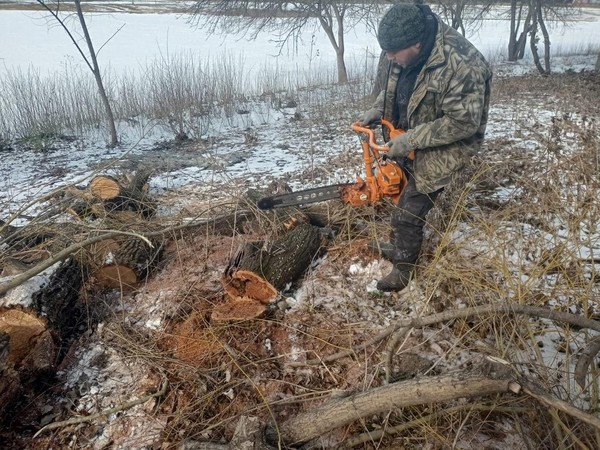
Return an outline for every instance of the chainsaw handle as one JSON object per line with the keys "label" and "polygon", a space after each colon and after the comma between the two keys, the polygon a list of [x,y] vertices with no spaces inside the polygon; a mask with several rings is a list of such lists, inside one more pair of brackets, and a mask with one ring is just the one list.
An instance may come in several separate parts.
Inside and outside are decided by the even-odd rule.
{"label": "chainsaw handle", "polygon": [[[373,129],[363,126],[360,122],[356,122],[352,124],[352,128],[355,132],[359,133],[363,133],[368,136],[369,147],[375,150],[380,151],[386,152],[390,150],[390,147],[386,145],[380,145],[376,143],[375,138],[375,134]],[[391,139],[392,138],[404,133],[404,130],[394,128],[393,124],[385,119],[381,120],[382,125],[388,128]]]}

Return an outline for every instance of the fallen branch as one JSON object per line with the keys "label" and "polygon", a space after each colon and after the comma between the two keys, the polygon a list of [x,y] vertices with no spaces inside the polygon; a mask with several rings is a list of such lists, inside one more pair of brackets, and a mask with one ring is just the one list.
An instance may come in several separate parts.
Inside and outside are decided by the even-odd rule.
{"label": "fallen branch", "polygon": [[600,336],[596,336],[596,337],[589,341],[588,346],[582,353],[579,357],[574,371],[574,379],[583,390],[586,385],[585,380],[588,368],[593,361],[595,357],[600,351]]}
{"label": "fallen branch", "polygon": [[386,349],[385,369],[386,382],[391,383],[393,376],[393,358],[399,345],[407,338],[412,328],[408,327],[404,327],[394,332],[391,339],[388,342]]}
{"label": "fallen branch", "polygon": [[[470,398],[514,391],[513,375],[509,367],[487,361],[476,370],[469,373],[460,372],[438,376],[427,377],[386,385],[340,399],[332,400],[317,408],[292,418],[279,426],[279,436],[284,443],[291,444],[309,441],[325,433],[348,424],[358,419],[386,411],[410,406],[448,401],[463,398]],[[275,443],[278,436],[274,429],[268,429],[267,439]]]}
{"label": "fallen branch", "polygon": [[341,358],[355,355],[359,352],[383,340],[400,328],[418,328],[452,320],[500,313],[515,315],[519,314],[547,319],[555,321],[568,323],[580,327],[600,331],[600,322],[570,313],[552,310],[547,308],[509,303],[510,304],[485,305],[455,310],[450,310],[424,317],[402,319],[389,326],[373,338],[354,348],[338,352],[328,356],[300,362],[290,362],[286,363],[291,367],[307,365],[317,365],[334,361]]}
{"label": "fallen branch", "polygon": [[130,401],[88,416],[75,417],[67,420],[51,423],[45,426],[36,432],[33,437],[35,438],[43,432],[71,425],[92,421],[105,416],[108,416],[117,412],[123,411],[144,403],[153,398],[164,396],[168,388],[168,380],[165,379],[159,391],[147,395],[135,400]]}
{"label": "fallen branch", "polygon": [[417,426],[430,423],[431,421],[441,417],[449,415],[455,412],[464,411],[478,411],[490,413],[498,413],[509,414],[519,412],[526,412],[531,409],[523,407],[500,407],[493,405],[467,404],[448,408],[444,408],[438,411],[395,426],[373,430],[347,439],[338,450],[350,450],[361,444],[374,441],[382,438],[387,435],[391,435],[398,434],[404,431]]}
{"label": "fallen branch", "polygon": [[600,430],[600,419],[579,409],[572,405],[549,394],[529,381],[522,381],[520,384],[524,392],[545,405],[563,412],[594,427],[598,430]]}

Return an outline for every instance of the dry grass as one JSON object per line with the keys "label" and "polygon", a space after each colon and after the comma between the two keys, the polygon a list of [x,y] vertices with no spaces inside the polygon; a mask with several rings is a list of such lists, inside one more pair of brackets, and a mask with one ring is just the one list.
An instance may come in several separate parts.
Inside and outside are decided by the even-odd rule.
{"label": "dry grass", "polygon": [[[346,391],[361,391],[386,383],[386,341],[344,358],[314,366],[300,366],[296,363],[358,347],[399,317],[418,316],[460,307],[511,302],[568,311],[595,319],[600,314],[598,261],[600,209],[598,205],[599,141],[596,76],[569,74],[555,77],[507,79],[496,82],[493,127],[499,129],[488,139],[487,146],[463,178],[447,189],[430,217],[422,264],[410,289],[402,294],[382,295],[365,289],[368,277],[360,278],[348,269],[353,265],[365,268],[376,259],[365,249],[366,238],[387,236],[390,206],[365,209],[343,208],[332,202],[304,214],[337,232],[328,245],[328,257],[307,272],[302,282],[285,294],[297,300],[286,312],[281,301],[261,320],[223,324],[210,323],[210,310],[223,301],[224,294],[218,282],[222,269],[242,241],[275,235],[290,215],[257,213],[241,235],[219,236],[209,231],[180,233],[168,249],[165,268],[134,295],[119,300],[132,305],[126,315],[117,313],[105,324],[103,342],[124,359],[143,365],[149,373],[166,375],[171,382],[168,395],[155,405],[149,416],[163,420],[166,427],[157,441],[172,447],[187,439],[229,441],[241,413],[259,417],[263,423],[277,423]],[[597,362],[593,362],[583,390],[573,383],[575,357],[595,333],[546,320],[494,315],[412,330],[399,344],[393,354],[393,380],[470,369],[482,354],[506,360],[517,375],[533,378],[550,393],[597,416],[599,384]],[[596,430],[558,411],[543,407],[526,395],[505,395],[472,401],[414,407],[369,417],[322,437],[313,447],[327,449],[346,444],[365,449],[529,448],[550,449],[599,448],[600,440]],[[93,426],[55,436],[59,443],[71,441],[73,434],[91,444]],[[143,325],[154,308],[161,308],[165,327],[157,332]],[[327,174],[307,173],[298,176],[321,178]],[[361,164],[350,155],[346,164]],[[379,271],[389,267],[380,261]]]}

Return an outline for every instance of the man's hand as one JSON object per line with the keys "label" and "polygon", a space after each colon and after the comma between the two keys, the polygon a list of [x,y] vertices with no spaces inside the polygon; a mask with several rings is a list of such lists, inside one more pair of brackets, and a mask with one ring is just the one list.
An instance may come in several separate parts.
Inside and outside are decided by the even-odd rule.
{"label": "man's hand", "polygon": [[381,121],[383,115],[382,111],[376,108],[371,108],[362,115],[358,120],[361,125],[367,127]]}
{"label": "man's hand", "polygon": [[410,130],[397,136],[390,140],[387,144],[391,149],[387,152],[387,156],[393,159],[399,159],[404,157],[408,157],[412,149],[409,143],[409,139],[412,133]]}

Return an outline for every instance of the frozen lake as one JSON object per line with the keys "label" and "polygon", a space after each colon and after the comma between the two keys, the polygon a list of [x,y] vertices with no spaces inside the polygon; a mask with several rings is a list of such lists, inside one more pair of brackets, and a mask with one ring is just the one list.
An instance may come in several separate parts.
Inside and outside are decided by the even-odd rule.
{"label": "frozen lake", "polygon": [[[281,53],[271,34],[262,33],[253,41],[240,35],[212,35],[190,24],[188,14],[163,13],[159,14],[151,13],[138,14],[118,12],[86,14],[88,26],[95,46],[99,50],[99,65],[116,73],[135,72],[156,59],[176,55],[188,55],[204,59],[228,57],[240,62],[248,72],[267,68],[278,69],[281,73],[303,71],[309,67],[314,70],[324,67],[330,70],[335,67],[335,53],[327,38],[318,26],[303,31],[301,45],[284,47]],[[7,70],[34,67],[41,72],[57,72],[84,65],[79,54],[67,35],[45,11],[2,10],[0,12],[0,77]],[[580,50],[600,45],[600,27],[597,22],[600,17],[600,10],[589,8],[566,28],[549,22],[553,52],[564,52],[570,49]],[[480,29],[467,36],[491,61],[501,60],[507,46],[509,27],[507,20],[485,20]],[[373,58],[378,55],[379,49],[374,35],[362,27],[348,32],[346,39],[346,58],[349,66],[363,67],[365,58]],[[498,11],[497,17],[501,17],[507,11]]]}

